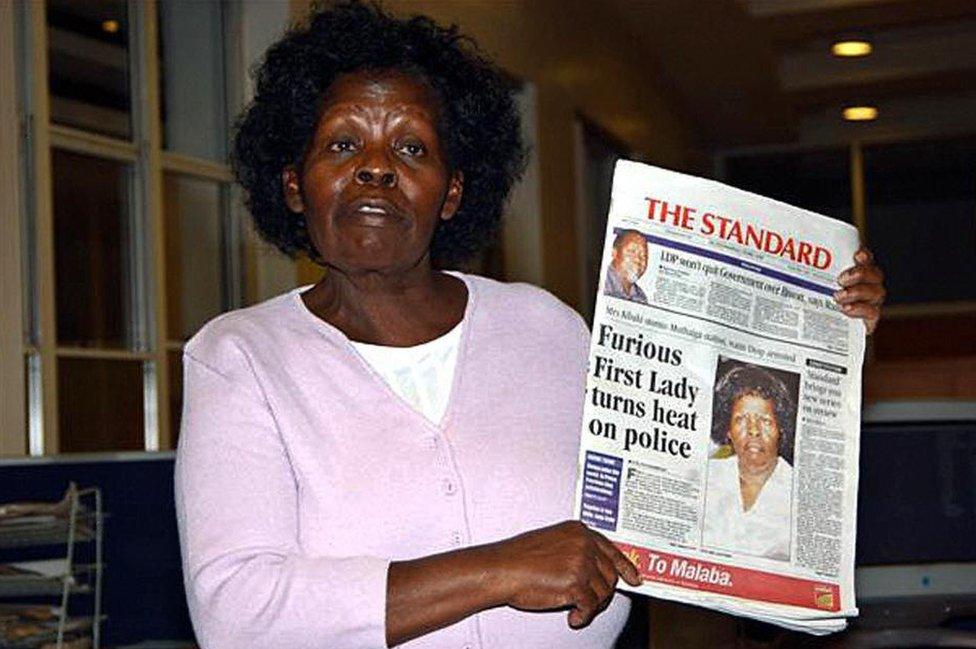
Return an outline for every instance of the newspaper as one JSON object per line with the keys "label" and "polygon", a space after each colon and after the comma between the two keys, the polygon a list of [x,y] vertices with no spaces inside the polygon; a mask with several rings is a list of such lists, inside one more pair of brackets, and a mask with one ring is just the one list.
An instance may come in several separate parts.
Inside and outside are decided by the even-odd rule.
{"label": "newspaper", "polygon": [[838,221],[714,182],[623,160],[616,165],[600,283],[593,326],[576,494],[576,516],[614,541],[638,565],[645,585],[627,590],[711,608],[817,634],[840,630],[857,611],[854,596],[854,549],[864,324],[843,315],[833,299],[839,273],[851,264],[858,245],[857,229]]}

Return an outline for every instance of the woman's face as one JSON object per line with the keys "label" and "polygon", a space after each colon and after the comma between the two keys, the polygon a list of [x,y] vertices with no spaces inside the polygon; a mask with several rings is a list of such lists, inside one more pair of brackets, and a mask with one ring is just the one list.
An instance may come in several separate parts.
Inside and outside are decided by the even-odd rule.
{"label": "woman's face", "polygon": [[393,71],[353,73],[339,77],[326,92],[321,115],[300,169],[289,167],[283,175],[286,202],[292,211],[303,212],[312,242],[326,263],[346,272],[378,271],[395,273],[411,269],[427,258],[430,243],[438,221],[452,218],[461,200],[462,180],[460,173],[450,173],[437,131],[439,105],[431,88],[409,74]]}
{"label": "woman's face", "polygon": [[766,398],[756,395],[745,395],[738,398],[733,404],[731,415],[729,437],[733,448],[739,460],[740,470],[759,472],[774,468],[779,452],[780,432],[776,418],[774,404]]}

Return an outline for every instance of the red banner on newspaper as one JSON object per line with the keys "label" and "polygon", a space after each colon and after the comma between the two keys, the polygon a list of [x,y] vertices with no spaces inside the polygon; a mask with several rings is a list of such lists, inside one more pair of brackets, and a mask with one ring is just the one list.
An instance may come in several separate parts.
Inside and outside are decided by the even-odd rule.
{"label": "red banner on newspaper", "polygon": [[835,584],[789,577],[740,567],[735,567],[653,551],[623,543],[615,543],[635,564],[645,580],[765,602],[789,605],[825,611],[836,612],[840,610],[840,588]]}

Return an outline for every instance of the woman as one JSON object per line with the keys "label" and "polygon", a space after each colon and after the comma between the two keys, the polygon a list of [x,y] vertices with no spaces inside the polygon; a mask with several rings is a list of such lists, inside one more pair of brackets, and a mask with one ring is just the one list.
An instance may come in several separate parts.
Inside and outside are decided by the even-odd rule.
{"label": "woman", "polygon": [[[613,592],[618,577],[639,584],[635,567],[603,537],[567,519],[571,514],[588,336],[578,315],[539,289],[434,270],[460,262],[492,240],[506,196],[522,165],[517,114],[502,76],[459,34],[422,18],[399,22],[373,7],[352,2],[321,13],[271,48],[259,72],[256,97],[239,124],[234,164],[260,233],[286,253],[304,252],[327,268],[318,284],[215,319],[185,347],[186,402],[176,472],[177,503],[189,607],[204,648],[391,647],[408,641],[415,647],[611,647],[627,615],[627,600]],[[876,286],[851,303],[876,298]]]}
{"label": "woman", "polygon": [[790,523],[792,487],[792,452],[796,415],[796,399],[782,380],[767,369],[734,361],[722,371],[723,358],[719,360],[720,374],[715,387],[712,439],[725,451],[709,461],[703,546],[787,561],[790,556]]}

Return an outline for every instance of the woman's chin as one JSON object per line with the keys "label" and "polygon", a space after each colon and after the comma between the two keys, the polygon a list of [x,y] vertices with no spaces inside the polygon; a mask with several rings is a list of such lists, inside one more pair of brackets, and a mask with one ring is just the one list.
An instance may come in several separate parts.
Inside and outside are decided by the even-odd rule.
{"label": "woman's chin", "polygon": [[744,473],[755,474],[766,472],[774,468],[776,463],[776,457],[771,458],[764,453],[751,453],[747,451],[739,456],[740,471]]}
{"label": "woman's chin", "polygon": [[381,246],[365,246],[349,252],[342,256],[342,261],[333,265],[351,275],[364,273],[401,274],[417,267],[423,262],[425,254],[404,254],[404,251],[393,247]]}
{"label": "woman's chin", "polygon": [[347,233],[333,250],[332,254],[324,254],[324,258],[334,260],[333,265],[347,272],[409,269],[415,266],[426,255],[426,244],[412,245],[408,233],[392,228],[375,228],[363,227]]}

